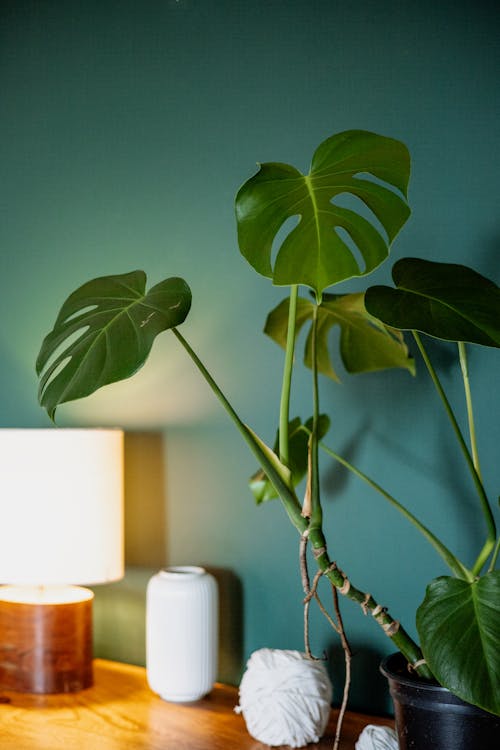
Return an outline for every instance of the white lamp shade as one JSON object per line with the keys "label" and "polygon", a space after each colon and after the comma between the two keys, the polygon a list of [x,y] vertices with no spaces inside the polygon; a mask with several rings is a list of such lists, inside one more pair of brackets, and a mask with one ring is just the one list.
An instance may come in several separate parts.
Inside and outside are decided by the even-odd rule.
{"label": "white lamp shade", "polygon": [[65,584],[93,584],[116,580],[123,576],[123,433],[118,430],[52,428],[48,429],[0,429],[0,583],[42,585]]}

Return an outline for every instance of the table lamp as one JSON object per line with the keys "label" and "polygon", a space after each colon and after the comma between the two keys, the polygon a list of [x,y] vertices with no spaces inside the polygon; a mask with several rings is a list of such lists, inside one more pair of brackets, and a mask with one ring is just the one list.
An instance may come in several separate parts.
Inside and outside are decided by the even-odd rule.
{"label": "table lamp", "polygon": [[123,433],[117,430],[49,428],[45,429],[0,429],[0,584],[0,635],[0,688],[40,694],[78,691],[92,685],[92,592],[78,584],[95,584],[117,580],[123,576]]}

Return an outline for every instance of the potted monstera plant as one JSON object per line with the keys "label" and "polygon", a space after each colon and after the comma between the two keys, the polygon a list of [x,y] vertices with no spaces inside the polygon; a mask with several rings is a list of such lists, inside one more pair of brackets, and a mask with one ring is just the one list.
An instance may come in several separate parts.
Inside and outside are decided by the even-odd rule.
{"label": "potted monstera plant", "polygon": [[[277,496],[319,571],[341,593],[357,603],[389,637],[415,680],[435,686],[496,721],[500,711],[500,573],[495,567],[499,546],[491,502],[484,488],[478,459],[467,363],[468,344],[496,348],[500,347],[500,290],[494,282],[464,266],[410,258],[399,260],[393,267],[393,286],[374,286],[362,293],[334,294],[335,285],[349,278],[367,275],[388,260],[390,246],[411,213],[406,198],[411,163],[407,147],[397,140],[355,129],[332,136],[316,149],[308,175],[283,163],[266,163],[240,188],[235,201],[239,249],[252,267],[276,285],[288,288],[288,296],[266,317],[265,332],[284,348],[284,369],[277,415],[279,423],[275,445],[267,443],[242,420],[179,329],[190,311],[191,293],[185,280],[170,277],[146,290],[146,274],[140,270],[91,280],[69,295],[61,308],[52,331],[45,337],[36,363],[40,379],[39,400],[53,420],[59,404],[90,395],[100,387],[131,376],[145,363],[155,338],[161,331],[170,330],[214,392],[261,467],[250,483],[258,503]],[[319,375],[336,379],[329,332],[340,327],[340,351],[347,372],[358,373],[400,367],[413,371],[415,366],[402,332],[412,335],[451,424],[450,438],[455,439],[471,477],[471,486],[477,498],[477,513],[484,517],[485,537],[472,566],[466,564],[398,500],[325,444],[330,419],[320,411]],[[356,581],[349,579],[348,561],[337,561],[325,537],[319,475],[319,452],[324,450],[382,495],[412,522],[445,561],[451,575],[431,581],[416,614],[420,644],[415,643],[397,619]],[[456,342],[468,409],[467,435],[458,422],[425,346],[425,336]],[[312,376],[311,416],[306,422],[289,414],[297,334],[307,327],[304,361]],[[305,496],[299,500],[297,487],[305,476]],[[427,738],[426,747],[438,748],[440,740]],[[281,229],[278,252],[273,246]]]}

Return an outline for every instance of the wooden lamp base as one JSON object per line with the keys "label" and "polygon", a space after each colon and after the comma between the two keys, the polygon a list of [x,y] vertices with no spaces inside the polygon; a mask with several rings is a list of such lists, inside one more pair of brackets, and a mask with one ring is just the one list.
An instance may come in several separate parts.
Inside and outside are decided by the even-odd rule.
{"label": "wooden lamp base", "polygon": [[74,586],[54,587],[41,587],[3,586],[0,590],[0,688],[39,694],[75,692],[91,686],[93,682],[92,663],[92,606],[93,594],[90,590]]}

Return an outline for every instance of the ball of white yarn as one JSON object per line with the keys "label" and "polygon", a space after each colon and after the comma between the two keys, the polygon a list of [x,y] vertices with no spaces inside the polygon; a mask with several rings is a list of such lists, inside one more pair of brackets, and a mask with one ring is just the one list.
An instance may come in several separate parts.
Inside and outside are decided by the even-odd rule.
{"label": "ball of white yarn", "polygon": [[372,725],[368,725],[363,730],[355,746],[355,750],[398,750],[399,745],[397,740],[396,733],[391,728]]}
{"label": "ball of white yarn", "polygon": [[248,731],[255,739],[272,746],[281,745],[288,745],[294,748],[302,747],[311,742],[317,742],[324,732],[329,718],[332,695],[332,686],[323,663],[310,659],[299,651],[271,649],[264,648],[254,652],[249,660],[239,688],[240,701],[236,711],[243,714]]}

